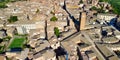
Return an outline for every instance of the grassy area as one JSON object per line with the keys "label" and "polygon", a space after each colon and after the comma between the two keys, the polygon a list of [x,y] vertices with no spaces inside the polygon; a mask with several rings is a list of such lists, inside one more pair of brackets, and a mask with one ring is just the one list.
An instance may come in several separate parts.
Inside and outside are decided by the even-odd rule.
{"label": "grassy area", "polygon": [[116,14],[120,15],[120,6],[119,8],[120,4],[120,0],[109,0],[108,2],[110,3],[113,8],[113,12]]}
{"label": "grassy area", "polygon": [[11,43],[9,47],[10,48],[22,48],[26,39],[22,37],[20,38],[14,38],[14,39]]}
{"label": "grassy area", "polygon": [[58,27],[55,27],[54,30],[55,35],[58,37],[60,36],[60,33]]}

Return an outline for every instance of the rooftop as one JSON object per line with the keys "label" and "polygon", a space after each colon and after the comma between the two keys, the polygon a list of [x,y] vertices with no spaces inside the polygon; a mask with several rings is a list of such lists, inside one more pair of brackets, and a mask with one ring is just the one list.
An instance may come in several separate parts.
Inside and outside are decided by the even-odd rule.
{"label": "rooftop", "polygon": [[0,56],[0,60],[5,60],[5,56]]}
{"label": "rooftop", "polygon": [[90,52],[89,52],[86,54],[90,57],[89,58],[97,57],[95,53],[92,51]]}
{"label": "rooftop", "polygon": [[103,59],[101,55],[96,51],[97,50],[92,47],[91,49],[95,54],[99,60],[102,60]]}
{"label": "rooftop", "polygon": [[79,43],[80,48],[85,48],[91,46],[89,44],[83,43]]}
{"label": "rooftop", "polygon": [[116,14],[105,14],[99,13],[98,15],[110,16],[116,16]]}
{"label": "rooftop", "polygon": [[115,43],[120,42],[118,41],[120,40],[115,37],[106,37],[102,39],[105,43]]}
{"label": "rooftop", "polygon": [[91,39],[94,39],[92,40],[97,39],[97,40],[101,37],[97,34],[92,34],[90,35],[89,35]]}
{"label": "rooftop", "polygon": [[73,53],[72,50],[77,48],[77,45],[70,41],[68,42],[61,42],[61,43],[63,47],[67,52],[68,54],[72,54]]}
{"label": "rooftop", "polygon": [[101,52],[104,56],[105,57],[108,59],[112,58],[113,56],[115,60],[118,60],[118,57],[117,57],[105,46],[98,44],[97,45]]}
{"label": "rooftop", "polygon": [[116,43],[114,44],[104,44],[107,46],[111,48],[119,48],[120,47],[120,43]]}
{"label": "rooftop", "polygon": [[44,50],[44,52],[40,52],[34,55],[33,54],[34,59],[39,59],[41,57],[46,58],[44,59],[48,59],[52,58],[56,56],[55,52],[52,50]]}
{"label": "rooftop", "polygon": [[29,51],[29,49],[27,48],[25,49],[23,49],[25,50],[21,52],[20,59],[24,60],[28,55]]}
{"label": "rooftop", "polygon": [[[33,16],[32,20],[22,19],[24,20],[19,20],[11,24],[35,24],[37,22],[41,22],[42,24],[42,20],[44,23],[46,16],[43,14],[37,14]],[[41,16],[41,17],[40,18],[40,16]],[[43,25],[44,25],[44,24],[43,23]]]}
{"label": "rooftop", "polygon": [[109,60],[119,60],[118,57],[114,56],[113,56],[108,59]]}
{"label": "rooftop", "polygon": [[52,50],[48,50],[43,54],[41,55],[43,56],[47,59],[52,58],[56,56],[54,51]]}
{"label": "rooftop", "polygon": [[47,42],[49,41],[37,41],[38,46],[36,48],[35,46],[35,51],[38,52],[46,48],[47,47],[49,47],[51,45]]}
{"label": "rooftop", "polygon": [[120,35],[120,32],[118,31],[114,31],[114,34],[117,35],[115,36]]}

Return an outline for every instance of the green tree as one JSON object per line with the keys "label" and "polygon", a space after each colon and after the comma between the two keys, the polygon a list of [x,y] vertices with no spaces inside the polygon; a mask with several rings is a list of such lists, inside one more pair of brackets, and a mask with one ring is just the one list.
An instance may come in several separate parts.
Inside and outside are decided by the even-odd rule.
{"label": "green tree", "polygon": [[113,9],[113,13],[120,15],[120,6],[119,8],[120,4],[120,0],[109,0],[109,2],[111,5]]}
{"label": "green tree", "polygon": [[10,23],[18,21],[18,17],[16,16],[10,16],[10,18],[8,20]]}
{"label": "green tree", "polygon": [[89,9],[94,10],[96,10],[99,9],[94,6],[93,6]]}
{"label": "green tree", "polygon": [[36,13],[40,12],[38,8],[36,12]]}
{"label": "green tree", "polygon": [[55,15],[55,13],[53,11],[49,12],[53,15]]}
{"label": "green tree", "polygon": [[8,6],[4,3],[0,3],[0,8],[7,8]]}
{"label": "green tree", "polygon": [[55,16],[53,16],[50,20],[50,21],[54,21],[54,22],[58,20],[59,19]]}
{"label": "green tree", "polygon": [[81,0],[80,1],[79,3],[82,4],[84,2]]}
{"label": "green tree", "polygon": [[55,27],[54,29],[54,33],[58,38],[60,35],[60,33],[58,27]]}

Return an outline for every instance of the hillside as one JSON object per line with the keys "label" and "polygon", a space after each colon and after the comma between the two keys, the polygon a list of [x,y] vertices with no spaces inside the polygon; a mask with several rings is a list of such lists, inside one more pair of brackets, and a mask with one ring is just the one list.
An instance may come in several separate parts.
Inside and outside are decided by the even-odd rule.
{"label": "hillside", "polygon": [[112,5],[114,13],[118,14],[119,16],[120,14],[120,0],[109,0],[108,2]]}

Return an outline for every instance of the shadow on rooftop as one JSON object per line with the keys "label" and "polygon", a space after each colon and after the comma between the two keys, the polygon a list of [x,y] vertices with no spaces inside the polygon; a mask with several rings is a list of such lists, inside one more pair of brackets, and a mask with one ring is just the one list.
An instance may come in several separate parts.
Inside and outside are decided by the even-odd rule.
{"label": "shadow on rooftop", "polygon": [[64,2],[65,6],[64,4],[63,8],[68,14],[70,18],[70,20],[71,18],[74,23],[74,25],[77,31],[79,31],[79,24],[80,24],[78,20],[77,22],[77,18],[76,20],[74,16],[71,15],[73,14],[69,14],[71,13],[67,10],[65,0]]}

